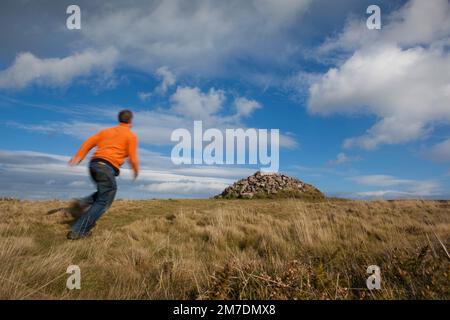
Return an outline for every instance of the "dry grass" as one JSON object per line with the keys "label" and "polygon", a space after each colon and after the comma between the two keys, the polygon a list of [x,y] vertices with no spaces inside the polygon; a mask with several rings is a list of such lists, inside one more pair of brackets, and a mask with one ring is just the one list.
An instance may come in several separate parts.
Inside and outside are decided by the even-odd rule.
{"label": "dry grass", "polygon": [[[47,210],[68,205],[61,201],[39,202],[7,200],[0,202],[0,299],[9,299],[226,299],[450,299],[450,259],[445,251],[449,249],[450,237],[450,201],[376,201],[372,202],[332,200],[309,202],[298,200],[178,200],[116,201],[111,209],[100,220],[91,238],[72,242],[64,239],[68,228],[63,214],[46,215]],[[374,264],[381,267],[382,290],[370,291],[365,288],[366,268]],[[81,290],[70,291],[65,287],[67,267],[73,263],[81,267]]]}

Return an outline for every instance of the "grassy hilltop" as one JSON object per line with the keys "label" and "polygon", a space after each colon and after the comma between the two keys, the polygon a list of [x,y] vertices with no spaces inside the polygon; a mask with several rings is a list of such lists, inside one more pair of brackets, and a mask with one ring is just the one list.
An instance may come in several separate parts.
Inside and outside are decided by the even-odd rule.
{"label": "grassy hilltop", "polygon": [[[68,219],[63,213],[45,215],[49,209],[68,205],[65,201],[0,201],[0,299],[7,299],[212,299],[216,298],[245,299],[450,299],[450,259],[444,248],[449,251],[450,237],[450,201],[361,201],[327,200],[259,200],[177,200],[117,201],[98,223],[91,238],[71,242],[65,239]],[[378,265],[381,269],[381,290],[366,290],[366,270],[369,265]],[[81,267],[81,290],[68,290],[65,285],[67,279],[66,268],[74,264]]]}

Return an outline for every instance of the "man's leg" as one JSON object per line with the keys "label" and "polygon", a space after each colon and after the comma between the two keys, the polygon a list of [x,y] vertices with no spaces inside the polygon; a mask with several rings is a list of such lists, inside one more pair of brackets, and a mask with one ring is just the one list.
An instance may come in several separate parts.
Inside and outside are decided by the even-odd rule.
{"label": "man's leg", "polygon": [[113,169],[107,166],[97,163],[93,163],[90,168],[93,179],[96,181],[98,190],[94,201],[88,211],[72,225],[72,233],[76,235],[87,235],[95,224],[95,223],[110,206],[114,199],[117,188]]}
{"label": "man's leg", "polygon": [[[84,207],[87,207],[92,205],[96,200],[98,195],[98,191],[96,191],[88,196],[78,199],[80,205]],[[96,176],[96,170],[93,170],[93,166],[92,168],[91,165],[89,169],[91,178],[95,183],[97,183]]]}
{"label": "man's leg", "polygon": [[74,199],[71,203],[67,211],[74,219],[77,219],[81,217],[95,201],[97,197],[98,192],[96,192],[84,198],[82,198]]}
{"label": "man's leg", "polygon": [[88,206],[92,205],[95,201],[97,197],[98,193],[98,190],[90,195],[79,199],[80,204],[84,206]]}
{"label": "man's leg", "polygon": [[[96,191],[88,196],[81,198],[74,199],[71,203],[67,211],[74,219],[79,219],[82,215],[86,213],[88,209],[95,201],[97,199],[98,191]],[[90,173],[92,180],[96,183],[94,176],[94,172],[90,169]]]}

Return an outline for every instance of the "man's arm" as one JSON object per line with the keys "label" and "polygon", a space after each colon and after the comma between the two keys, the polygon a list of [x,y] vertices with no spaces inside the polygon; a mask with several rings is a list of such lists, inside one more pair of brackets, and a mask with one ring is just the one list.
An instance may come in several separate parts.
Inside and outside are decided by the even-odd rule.
{"label": "man's arm", "polygon": [[138,144],[137,137],[133,134],[128,145],[128,154],[129,162],[134,172],[134,178],[136,179],[139,173],[139,163],[137,154]]}
{"label": "man's arm", "polygon": [[78,164],[84,159],[87,154],[92,148],[96,146],[99,140],[99,133],[98,133],[85,140],[85,141],[81,146],[76,154],[69,162],[69,164],[73,166]]}

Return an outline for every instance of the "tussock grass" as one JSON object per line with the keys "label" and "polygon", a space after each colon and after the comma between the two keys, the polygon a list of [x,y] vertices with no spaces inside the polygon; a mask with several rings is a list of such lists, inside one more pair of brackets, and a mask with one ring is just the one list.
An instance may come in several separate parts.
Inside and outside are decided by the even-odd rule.
{"label": "tussock grass", "polygon": [[[450,259],[446,252],[450,246],[450,202],[413,200],[395,201],[363,201],[329,200],[316,201],[259,199],[261,200],[179,200],[117,201],[98,223],[91,238],[71,242],[65,239],[68,219],[62,213],[45,215],[49,209],[67,206],[65,201],[40,201],[0,200],[0,299],[9,299],[450,299]],[[381,290],[369,291],[366,287],[366,270],[369,265],[378,265],[381,269]],[[64,272],[72,263],[81,267],[81,290],[68,290],[65,285],[68,275]]]}

